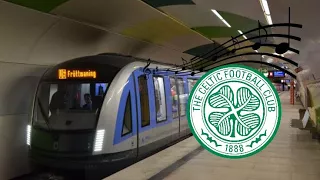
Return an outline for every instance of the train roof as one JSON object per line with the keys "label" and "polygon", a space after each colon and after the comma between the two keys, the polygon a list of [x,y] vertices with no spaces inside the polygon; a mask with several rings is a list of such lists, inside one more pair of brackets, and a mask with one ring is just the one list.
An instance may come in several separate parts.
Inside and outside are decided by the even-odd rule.
{"label": "train roof", "polygon": [[[114,53],[104,53],[100,54],[76,58],[68,61],[66,61],[55,66],[68,66],[70,65],[75,66],[83,64],[87,65],[92,64],[97,64],[113,66],[120,69],[130,63],[136,61],[144,62],[148,62],[149,60],[144,59],[131,56]],[[174,66],[174,64],[158,62],[150,59],[150,62],[156,64],[170,66]]]}
{"label": "train roof", "polygon": [[42,79],[45,80],[53,80],[57,79],[57,72],[61,69],[92,69],[100,73],[101,81],[109,77],[114,77],[122,68],[131,63],[134,63],[131,65],[135,66],[137,65],[143,67],[150,61],[151,63],[150,67],[154,67],[158,66],[167,68],[174,67],[174,65],[169,63],[163,63],[151,60],[147,60],[130,56],[123,55],[114,53],[105,53],[101,54],[89,56],[86,56],[77,58],[58,64],[47,71],[44,75]]}

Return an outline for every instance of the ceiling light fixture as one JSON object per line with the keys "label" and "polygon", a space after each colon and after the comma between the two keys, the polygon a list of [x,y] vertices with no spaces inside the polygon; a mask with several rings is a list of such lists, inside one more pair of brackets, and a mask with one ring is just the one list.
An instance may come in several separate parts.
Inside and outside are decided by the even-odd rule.
{"label": "ceiling light fixture", "polygon": [[265,61],[268,63],[272,63],[273,61],[273,59],[271,58],[269,58]]}
{"label": "ceiling light fixture", "polygon": [[267,0],[261,0],[261,2],[263,6],[265,14],[270,14],[270,12]]}
{"label": "ceiling light fixture", "polygon": [[287,52],[282,55],[288,55],[286,54],[290,55],[288,54],[293,54],[295,53],[289,50]]}
{"label": "ceiling light fixture", "polygon": [[211,10],[222,22],[230,28],[231,27],[229,23],[224,19],[223,18],[216,10],[212,9]]}
{"label": "ceiling light fixture", "polygon": [[269,25],[272,25],[273,23],[271,17],[271,15],[266,15],[267,21]]}
{"label": "ceiling light fixture", "polygon": [[270,26],[272,24],[272,20],[268,4],[267,0],[260,0],[261,5],[265,15],[267,21]]}
{"label": "ceiling light fixture", "polygon": [[239,34],[240,33],[246,40],[247,38],[243,33],[241,30],[238,30]]}
{"label": "ceiling light fixture", "polygon": [[275,55],[284,57],[284,55],[283,54],[273,53]]}

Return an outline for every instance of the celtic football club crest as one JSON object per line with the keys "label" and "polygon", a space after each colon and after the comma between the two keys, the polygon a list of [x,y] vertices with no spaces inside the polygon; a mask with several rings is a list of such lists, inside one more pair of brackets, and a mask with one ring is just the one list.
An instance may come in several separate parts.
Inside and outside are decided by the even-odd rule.
{"label": "celtic football club crest", "polygon": [[278,94],[271,82],[258,71],[249,67],[238,65],[226,65],[210,71],[201,78],[194,87],[190,95],[189,100],[188,115],[189,125],[195,137],[201,145],[214,154],[224,157],[231,158],[243,158],[257,153],[267,146],[272,140],[276,134],[281,121],[281,105]]}

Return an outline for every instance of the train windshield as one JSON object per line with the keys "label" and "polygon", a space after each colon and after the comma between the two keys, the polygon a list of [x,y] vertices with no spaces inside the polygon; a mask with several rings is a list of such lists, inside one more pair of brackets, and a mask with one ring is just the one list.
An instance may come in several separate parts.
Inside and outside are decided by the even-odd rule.
{"label": "train windshield", "polygon": [[95,83],[91,82],[87,83],[81,82],[63,82],[42,82],[39,87],[36,100],[34,115],[33,125],[42,128],[53,130],[83,130],[94,129],[98,118],[97,117],[103,101],[104,96],[108,88],[108,83],[105,82],[101,83]]}

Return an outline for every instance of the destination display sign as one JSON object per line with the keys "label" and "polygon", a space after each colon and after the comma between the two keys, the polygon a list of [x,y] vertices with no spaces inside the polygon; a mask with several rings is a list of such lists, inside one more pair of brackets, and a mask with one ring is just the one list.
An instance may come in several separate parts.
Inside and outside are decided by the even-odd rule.
{"label": "destination display sign", "polygon": [[285,77],[285,73],[282,71],[274,71],[273,74],[274,77]]}
{"label": "destination display sign", "polygon": [[285,72],[281,71],[269,71],[268,73],[268,77],[271,78],[278,78],[285,77]]}
{"label": "destination display sign", "polygon": [[97,77],[97,72],[94,70],[86,70],[64,69],[58,69],[58,79],[96,79]]}

